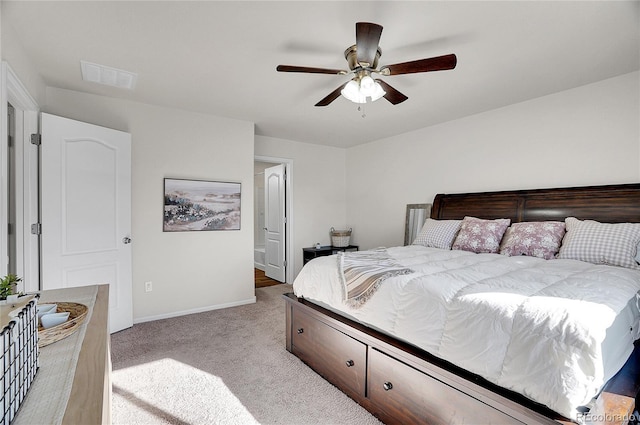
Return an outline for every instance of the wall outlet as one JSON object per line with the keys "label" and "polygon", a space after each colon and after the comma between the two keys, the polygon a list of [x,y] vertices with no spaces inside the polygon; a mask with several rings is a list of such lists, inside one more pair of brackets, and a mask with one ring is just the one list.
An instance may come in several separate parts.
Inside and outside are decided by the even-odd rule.
{"label": "wall outlet", "polygon": [[147,281],[146,283],[145,281],[145,292],[151,292],[152,290],[152,283],[151,281]]}

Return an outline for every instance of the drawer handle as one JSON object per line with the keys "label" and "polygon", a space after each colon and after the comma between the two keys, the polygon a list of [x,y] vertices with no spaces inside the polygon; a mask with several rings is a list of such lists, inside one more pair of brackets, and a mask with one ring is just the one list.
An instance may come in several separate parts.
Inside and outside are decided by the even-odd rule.
{"label": "drawer handle", "polygon": [[305,331],[304,330],[303,328],[299,328],[297,331],[298,334],[301,334]]}
{"label": "drawer handle", "polygon": [[355,366],[354,365],[354,361],[352,360],[347,360],[346,362],[346,366],[349,367]]}
{"label": "drawer handle", "polygon": [[387,391],[391,390],[393,387],[392,383],[390,382],[385,382],[383,385],[384,390]]}

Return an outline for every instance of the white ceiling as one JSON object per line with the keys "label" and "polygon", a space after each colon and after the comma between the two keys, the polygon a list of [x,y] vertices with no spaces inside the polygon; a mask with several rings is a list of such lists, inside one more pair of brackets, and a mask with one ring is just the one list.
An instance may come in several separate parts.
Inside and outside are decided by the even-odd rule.
{"label": "white ceiling", "polygon": [[[2,5],[3,23],[10,23],[27,54],[49,86],[126,99],[255,122],[257,134],[305,142],[348,147],[557,92],[640,69],[640,1],[356,1],[352,2],[272,1],[177,1],[43,2],[3,0]],[[347,80],[349,76],[279,73],[274,69],[279,64],[348,69],[342,52],[355,42],[355,25],[359,21],[375,22],[383,26],[380,65],[455,53],[459,63],[454,70],[382,78],[410,98],[396,107],[383,99],[365,106],[365,119],[354,104],[341,97],[325,108],[312,106]],[[140,74],[134,91],[101,86],[81,80],[81,59]]]}

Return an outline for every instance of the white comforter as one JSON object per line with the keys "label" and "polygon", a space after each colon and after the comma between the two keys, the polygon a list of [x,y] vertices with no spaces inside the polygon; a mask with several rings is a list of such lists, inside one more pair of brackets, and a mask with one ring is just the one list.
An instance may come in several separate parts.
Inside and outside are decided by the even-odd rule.
{"label": "white comforter", "polygon": [[317,258],[306,265],[293,283],[295,294],[319,303],[430,352],[503,387],[519,392],[567,417],[576,419],[576,406],[585,405],[596,395],[603,384],[620,369],[633,349],[632,342],[639,336],[637,294],[640,289],[640,271],[568,260],[546,260],[530,257],[508,257],[497,254],[476,254],[463,251],[451,251],[417,246],[388,248],[389,254],[403,265],[411,268],[414,273],[387,279],[366,304],[356,310],[345,304],[335,256]]}

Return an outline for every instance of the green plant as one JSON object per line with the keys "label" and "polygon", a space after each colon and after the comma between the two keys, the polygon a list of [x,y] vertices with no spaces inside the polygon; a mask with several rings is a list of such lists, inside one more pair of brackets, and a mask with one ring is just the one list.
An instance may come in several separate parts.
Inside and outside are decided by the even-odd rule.
{"label": "green plant", "polygon": [[12,295],[16,289],[17,283],[23,280],[16,275],[12,274],[8,274],[0,279],[0,300],[5,300],[8,295]]}

